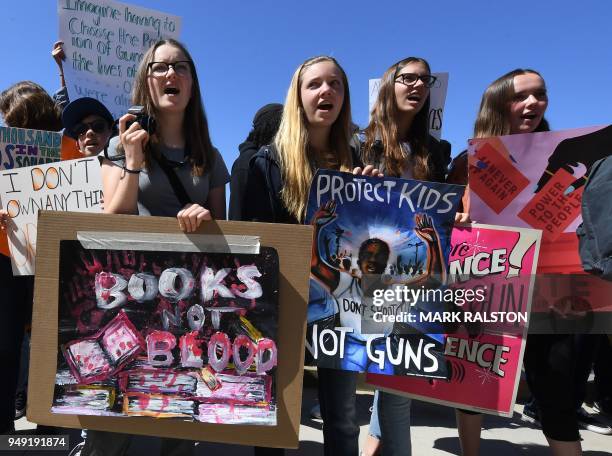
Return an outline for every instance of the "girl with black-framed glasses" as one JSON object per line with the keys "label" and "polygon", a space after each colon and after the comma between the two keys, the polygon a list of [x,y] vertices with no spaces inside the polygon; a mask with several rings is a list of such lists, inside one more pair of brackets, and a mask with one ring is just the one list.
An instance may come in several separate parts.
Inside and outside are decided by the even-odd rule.
{"label": "girl with black-framed glasses", "polygon": [[[372,111],[369,125],[361,132],[355,135],[353,142],[358,150],[362,162],[366,165],[372,165],[379,169],[385,176],[399,177],[444,183],[447,165],[450,161],[450,144],[446,141],[438,141],[430,135],[428,126],[430,91],[436,81],[426,60],[418,57],[408,57],[389,67],[382,76],[378,95]],[[377,391],[371,418],[370,431],[363,456],[377,454],[382,440],[382,454],[387,455],[411,455],[410,416],[410,399],[394,394]]]}

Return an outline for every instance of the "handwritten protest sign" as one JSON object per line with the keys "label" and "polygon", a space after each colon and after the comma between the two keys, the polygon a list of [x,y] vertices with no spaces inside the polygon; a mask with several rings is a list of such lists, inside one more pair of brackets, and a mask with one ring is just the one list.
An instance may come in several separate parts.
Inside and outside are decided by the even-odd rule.
{"label": "handwritten protest sign", "polygon": [[14,275],[34,275],[37,231],[37,215],[39,210],[94,212],[102,212],[102,186],[100,168],[96,156],[44,165],[0,171],[0,200],[2,207],[7,210],[10,218],[8,230],[8,236]]}
{"label": "handwritten protest sign", "polygon": [[62,134],[59,132],[55,132],[0,126],[0,170],[7,170],[11,169],[55,162],[60,160],[61,147],[62,143]]}
{"label": "handwritten protest sign", "polygon": [[[430,105],[428,121],[430,134],[440,141],[441,137],[441,132],[443,124],[443,114],[448,85],[449,73],[443,72],[441,73],[433,73],[437,78],[436,82],[430,90]],[[369,79],[369,112],[371,113],[379,91],[380,83],[380,79]]]}
{"label": "handwritten protest sign", "polygon": [[447,381],[427,380],[411,377],[394,377],[368,374],[367,382],[389,391],[403,394],[426,401],[477,411],[506,416],[512,415],[519,381],[525,342],[527,316],[530,311],[534,285],[534,276],[539,254],[540,232],[532,229],[499,227],[490,225],[473,225],[469,227],[455,227],[452,232],[449,268],[454,287],[465,292],[483,290],[484,300],[455,300],[455,308],[457,315],[453,332],[445,334],[444,349],[445,360],[450,367],[451,374]]}
{"label": "handwritten protest sign", "polygon": [[143,55],[149,47],[161,38],[178,38],[180,33],[181,19],[176,16],[136,6],[109,0],[82,1],[78,0],[58,0],[59,36],[63,42],[67,60],[64,66],[69,96],[74,99],[86,96],[96,98],[106,106],[116,119],[126,113],[131,104],[130,98],[134,78]]}

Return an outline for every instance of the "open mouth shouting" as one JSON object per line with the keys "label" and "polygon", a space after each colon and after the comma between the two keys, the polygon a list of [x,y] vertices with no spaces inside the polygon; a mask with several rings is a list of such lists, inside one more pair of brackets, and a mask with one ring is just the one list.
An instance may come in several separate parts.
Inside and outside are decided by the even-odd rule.
{"label": "open mouth shouting", "polygon": [[417,93],[412,93],[414,94],[410,94],[407,98],[407,100],[412,102],[419,103],[422,99],[421,95],[420,95]]}
{"label": "open mouth shouting", "polygon": [[169,86],[164,88],[164,94],[169,95],[178,95],[180,92],[181,91],[177,88],[172,86]]}
{"label": "open mouth shouting", "polygon": [[328,112],[332,111],[334,107],[333,103],[326,101],[322,101],[317,105],[317,109],[324,112]]}

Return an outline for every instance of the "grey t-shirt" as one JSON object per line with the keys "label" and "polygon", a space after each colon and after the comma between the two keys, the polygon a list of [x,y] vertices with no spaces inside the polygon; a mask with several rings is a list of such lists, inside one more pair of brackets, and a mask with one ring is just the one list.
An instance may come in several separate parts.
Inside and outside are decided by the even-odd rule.
{"label": "grey t-shirt", "polygon": [[[149,160],[148,169],[143,169],[139,176],[138,215],[147,215],[175,217],[182,207],[166,175],[155,160]],[[191,166],[188,162],[173,168],[185,188],[192,202],[205,207],[210,190],[224,185],[229,182],[230,177],[223,159],[218,150],[214,148],[215,160],[212,170],[208,170],[201,176],[192,176],[191,171]],[[165,147],[161,147],[160,152],[169,160],[176,162],[185,162],[184,150]],[[119,141],[119,137],[113,137],[110,142],[108,149],[109,157],[118,155],[117,148]],[[117,166],[124,167],[124,160],[111,162]],[[98,157],[104,158],[104,151]]]}

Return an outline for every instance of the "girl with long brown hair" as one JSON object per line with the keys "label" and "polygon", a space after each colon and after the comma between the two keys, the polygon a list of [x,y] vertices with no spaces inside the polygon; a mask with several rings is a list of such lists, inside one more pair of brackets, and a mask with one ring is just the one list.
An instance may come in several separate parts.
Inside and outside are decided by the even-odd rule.
{"label": "girl with long brown hair", "polygon": [[440,182],[444,182],[446,170],[450,156],[450,144],[445,141],[438,141],[429,134],[428,122],[430,99],[430,89],[436,82],[436,77],[432,75],[427,60],[416,57],[408,57],[389,67],[382,76],[378,95],[372,110],[369,124],[359,137],[361,156],[364,163],[376,165],[387,176],[401,177]]}
{"label": "girl with long brown hair", "polygon": [[[577,351],[575,335],[530,335],[527,341],[524,360],[527,380],[538,410],[533,412],[538,415],[545,436],[554,455],[561,456],[576,456],[582,454],[579,434],[576,407],[581,405],[582,400],[575,395],[574,383],[579,375],[575,355]],[[516,69],[503,75],[488,86],[483,95],[474,128],[474,138],[546,131],[550,129],[544,115],[548,105],[548,97],[544,79],[537,71],[529,69]],[[479,455],[482,414],[457,409],[456,415],[463,456],[474,456]],[[451,166],[448,180],[454,183],[467,184],[468,177],[467,162],[467,153],[464,152],[455,158]],[[469,192],[463,200],[463,212],[457,219],[469,220]]]}
{"label": "girl with long brown hair", "polygon": [[[132,97],[134,103],[145,108],[137,115],[129,113],[119,119],[119,137],[112,139],[107,152],[101,154],[103,188],[105,199],[104,212],[173,217],[178,219],[179,228],[186,232],[195,232],[204,220],[225,219],[225,185],[230,179],[222,157],[211,143],[195,65],[186,48],[176,40],[164,39],[154,44],[143,56],[135,80]],[[131,435],[89,431],[81,455],[104,454],[120,456],[127,452]],[[184,440],[162,439],[161,454],[190,455],[194,450],[194,443]],[[171,178],[170,173],[175,173],[176,180]]]}
{"label": "girl with long brown hair", "polygon": [[[446,168],[450,159],[450,144],[445,141],[438,141],[430,135],[428,125],[430,89],[436,82],[436,77],[431,74],[430,66],[425,59],[417,57],[408,57],[389,67],[382,76],[378,95],[371,113],[371,120],[366,129],[356,137],[354,142],[358,145],[363,163],[375,166],[387,176],[408,178],[428,181],[445,182]],[[376,454],[379,438],[383,440],[382,449],[384,455],[406,455],[411,453],[410,424],[410,399],[389,393],[377,391],[371,420],[370,433],[364,455]]]}
{"label": "girl with long brown hair", "polygon": [[[155,126],[138,124],[135,114],[126,114],[119,121],[119,138],[110,142],[109,155],[103,159],[102,174],[105,199],[105,213],[138,213],[142,215],[172,216],[178,218],[180,228],[187,232],[194,232],[204,219],[225,219],[225,185],[230,179],[221,155],[212,145],[209,134],[207,120],[204,111],[196,68],[186,48],[172,38],[159,41],[146,52],[140,65],[133,88],[133,103],[144,107],[143,114],[155,119]],[[161,167],[171,167],[184,187],[190,202],[181,201]]]}

